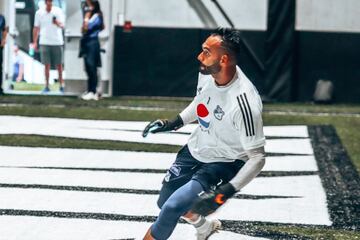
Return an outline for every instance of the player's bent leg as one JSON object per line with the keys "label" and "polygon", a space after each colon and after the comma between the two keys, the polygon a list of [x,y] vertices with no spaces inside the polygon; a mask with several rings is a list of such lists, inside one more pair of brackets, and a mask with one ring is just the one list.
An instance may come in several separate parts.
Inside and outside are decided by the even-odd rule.
{"label": "player's bent leg", "polygon": [[218,232],[219,229],[221,229],[221,222],[217,219],[206,219],[204,216],[205,221],[204,222],[201,226],[197,226],[196,228],[196,232],[197,240],[204,240],[208,239],[211,235],[217,232]]}
{"label": "player's bent leg", "polygon": [[143,240],[156,240],[156,239],[152,237],[151,232],[151,228],[149,228],[144,237]]}
{"label": "player's bent leg", "polygon": [[207,219],[203,216],[191,212],[187,212],[182,218],[186,221],[191,224],[195,227],[196,231],[197,240],[204,240],[208,239],[211,235],[215,233],[220,229],[221,229],[221,222],[217,219]]}
{"label": "player's bent leg", "polygon": [[162,209],[162,207],[168,199],[174,192],[174,190],[170,187],[172,186],[164,185],[163,185],[160,192],[159,197],[157,201],[157,204],[160,209]]}
{"label": "player's bent leg", "polygon": [[173,193],[163,205],[160,214],[156,221],[151,227],[151,234],[155,239],[160,240],[164,240],[169,238],[173,231],[180,217],[186,213],[190,208],[197,197],[199,193],[203,191],[203,187],[197,180],[191,180]]}

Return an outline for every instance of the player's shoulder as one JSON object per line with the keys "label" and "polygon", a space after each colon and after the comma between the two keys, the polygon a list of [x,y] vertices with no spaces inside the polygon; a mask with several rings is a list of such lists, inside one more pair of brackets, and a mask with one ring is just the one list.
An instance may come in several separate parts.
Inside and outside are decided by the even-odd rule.
{"label": "player's shoulder", "polygon": [[62,13],[63,11],[60,7],[56,6],[53,6],[53,9],[58,12]]}
{"label": "player's shoulder", "polygon": [[40,7],[36,12],[35,15],[42,16],[47,14],[47,12],[45,6]]}
{"label": "player's shoulder", "polygon": [[254,85],[240,68],[237,65],[238,84],[238,88],[240,92],[245,92],[249,95],[259,96],[257,95],[259,95],[258,91]]}
{"label": "player's shoulder", "polygon": [[62,13],[62,9],[60,7],[56,6],[52,6],[51,12],[53,13],[51,14],[61,14]]}
{"label": "player's shoulder", "polygon": [[212,79],[211,75],[206,75],[199,73],[198,77],[197,92],[199,94],[212,80]]}
{"label": "player's shoulder", "polygon": [[261,107],[262,105],[261,97],[260,96],[257,89],[256,88],[253,84],[241,70],[238,66],[237,69],[238,78],[237,85],[236,94],[237,101],[244,102],[250,105],[259,106]]}

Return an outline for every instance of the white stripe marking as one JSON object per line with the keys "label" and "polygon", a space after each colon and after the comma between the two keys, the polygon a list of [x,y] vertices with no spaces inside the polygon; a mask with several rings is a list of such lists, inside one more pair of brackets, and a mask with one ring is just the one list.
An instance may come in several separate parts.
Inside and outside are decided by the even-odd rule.
{"label": "white stripe marking", "polygon": [[[109,221],[89,219],[68,219],[54,218],[38,217],[16,216],[0,216],[0,226],[6,226],[1,231],[0,240],[14,240],[26,238],[28,240],[46,240],[50,239],[55,240],[73,240],[86,239],[90,240],[119,239],[127,239],[131,238],[140,239],[144,236],[151,223],[144,222],[122,221]],[[195,230],[190,224],[178,224],[169,240],[174,240],[195,239]],[[219,233],[215,234],[210,238],[213,240],[231,240],[235,239],[240,240],[263,240],[266,238],[257,238],[229,232],[221,231]]]}
{"label": "white stripe marking", "polygon": [[[55,190],[33,189],[16,189],[2,188],[0,191],[0,205],[2,209],[22,209],[44,211],[59,211],[70,212],[101,213],[118,214],[138,216],[157,216],[159,212],[156,206],[157,195],[144,195],[117,193],[91,192],[63,191]],[[291,198],[287,199],[247,200],[232,199],[228,204],[214,214],[224,220],[263,221],[286,223],[331,225],[326,206],[325,196],[319,187],[316,195],[295,199]],[[320,179],[316,182],[311,182],[314,186],[320,184]]]}
{"label": "white stripe marking", "polygon": [[[27,166],[50,167],[86,168],[113,168],[136,169],[159,169],[164,170],[169,168],[176,158],[176,153],[163,153],[141,152],[120,151],[106,150],[74,149],[56,148],[41,148],[19,147],[14,147],[0,146],[0,151],[4,157],[0,160],[0,166]],[[267,157],[265,166],[263,171],[318,171],[314,155],[308,156],[289,156]]]}
{"label": "white stripe marking", "polygon": [[116,168],[139,169],[168,169],[175,160],[177,154],[173,153],[163,153],[141,152],[120,151],[110,150],[75,149],[57,148],[42,148],[20,147],[14,147],[0,146],[0,151],[4,157],[1,158],[0,162],[0,166],[28,166],[51,167],[64,167],[87,168]]}
{"label": "white stripe marking", "polygon": [[[115,133],[121,130],[143,131],[148,122],[134,121],[121,121],[99,120],[85,120],[81,119],[59,118],[32,117],[14,116],[8,116],[4,115],[0,117],[0,133],[28,133],[26,134],[35,133],[46,132],[59,129],[70,132],[75,130],[80,131],[80,130],[93,132],[97,130],[100,132],[109,131]],[[264,126],[264,132],[266,136],[291,137],[308,137],[307,126]],[[191,133],[197,126],[197,124],[189,124],[178,130],[178,132]]]}
{"label": "white stripe marking", "polygon": [[276,139],[272,140],[266,140],[265,151],[269,153],[273,153],[304,154],[313,154],[313,149],[311,144],[310,139]]}
{"label": "white stripe marking", "polygon": [[[160,190],[162,180],[166,174],[144,173],[137,173],[121,172],[117,173],[109,172],[98,172],[71,170],[17,169],[0,169],[0,184],[14,184],[37,185],[64,186],[78,186],[85,187],[108,188],[137,189],[135,190]],[[257,177],[249,184],[242,189],[241,194],[256,195],[285,196],[310,196],[316,194],[320,190],[316,184],[314,187],[309,187],[313,181],[317,181],[318,176],[314,175],[308,176],[269,177]]]}

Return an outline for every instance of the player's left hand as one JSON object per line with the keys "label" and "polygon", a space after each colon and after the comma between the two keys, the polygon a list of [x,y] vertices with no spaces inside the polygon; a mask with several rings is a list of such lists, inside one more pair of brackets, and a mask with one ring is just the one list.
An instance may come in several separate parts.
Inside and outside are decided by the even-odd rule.
{"label": "player's left hand", "polygon": [[142,133],[142,135],[144,138],[148,135],[149,131],[151,133],[155,133],[159,132],[166,131],[168,130],[167,126],[168,124],[168,120],[166,119],[160,119],[153,121],[148,124],[145,128]]}
{"label": "player's left hand", "polygon": [[145,138],[148,134],[149,133],[153,133],[164,132],[180,129],[184,124],[182,118],[178,115],[172,120],[164,119],[160,119],[150,122],[145,128],[142,133],[142,136]]}
{"label": "player's left hand", "polygon": [[203,216],[206,216],[214,212],[236,193],[236,189],[229,183],[228,183],[221,186],[214,191],[205,192],[199,196],[199,197],[195,202],[192,207],[191,212],[199,214]]}

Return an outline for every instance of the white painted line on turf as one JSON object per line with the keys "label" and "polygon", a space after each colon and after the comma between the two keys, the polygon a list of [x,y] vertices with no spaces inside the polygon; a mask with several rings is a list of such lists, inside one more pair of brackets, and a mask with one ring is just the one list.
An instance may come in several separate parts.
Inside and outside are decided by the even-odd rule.
{"label": "white painted line on turf", "polygon": [[[0,184],[44,185],[55,186],[72,186],[102,188],[113,188],[143,190],[160,190],[162,181],[165,174],[156,173],[142,173],[90,171],[73,170],[35,169],[24,169],[0,168]],[[283,196],[297,196],[301,197],[316,194],[319,190],[317,185],[312,185],[313,181],[317,181],[318,176],[314,175],[308,176],[274,177],[258,177],[255,179],[241,191],[241,194],[256,195]]]}
{"label": "white painted line on turf", "polygon": [[36,184],[56,186],[79,186],[86,187],[109,188],[141,189],[146,190],[160,190],[161,184],[165,174],[145,173],[115,172],[91,171],[68,170],[40,169],[18,169],[0,168],[0,184]]}
{"label": "white painted line on turf", "polygon": [[94,192],[68,191],[40,189],[26,189],[4,188],[0,188],[0,203],[1,209],[15,209],[41,211],[54,211],[73,212],[96,213],[121,214],[139,216],[158,216],[159,210],[156,204],[157,196],[155,195],[145,195],[122,193]]}
{"label": "white painted line on turf", "polygon": [[264,132],[265,136],[278,137],[299,137],[308,138],[309,136],[307,128],[307,126],[300,126],[295,125],[291,126],[265,126],[264,128]]}
{"label": "white painted line on turf", "polygon": [[[0,160],[0,166],[49,167],[85,168],[111,168],[134,169],[157,169],[164,170],[169,168],[176,158],[176,153],[163,153],[141,152],[106,150],[77,149],[55,148],[41,148],[0,146],[0,152],[3,156]],[[281,156],[267,157],[265,166],[263,171],[318,171],[316,161],[313,155],[308,156]]]}
{"label": "white painted line on turf", "polygon": [[110,168],[133,169],[160,169],[164,170],[169,168],[176,158],[176,153],[164,153],[142,152],[107,150],[78,149],[62,148],[42,148],[20,147],[16,147],[0,146],[0,151],[3,157],[0,160],[0,166],[4,166],[53,167],[84,168]]}
{"label": "white painted line on turf", "polygon": [[[151,224],[146,222],[120,221],[85,219],[69,219],[42,217],[14,216],[0,216],[0,226],[5,226],[1,232],[0,240],[14,240],[23,239],[25,235],[27,240],[46,240],[50,239],[55,240],[77,240],[81,239],[94,240],[117,239],[129,239],[133,238],[138,239],[142,239],[142,238]],[[178,224],[169,240],[195,240],[195,230],[190,224]],[[220,231],[219,233],[215,234],[210,238],[214,240],[265,240],[265,238],[260,238],[247,236],[230,232]]]}
{"label": "white painted line on turf", "polygon": [[259,177],[255,178],[252,182],[245,186],[239,193],[240,194],[256,195],[281,196],[291,196],[303,198],[303,197],[307,198],[308,197],[310,198],[317,195],[318,193],[322,194],[324,191],[322,187],[321,182],[319,182],[319,176],[315,175],[311,175],[307,176],[297,176],[275,177]]}
{"label": "white painted line on turf", "polygon": [[[100,213],[117,214],[139,216],[157,216],[159,212],[156,206],[157,195],[142,195],[122,193],[86,192],[37,189],[20,189],[0,188],[0,205],[2,209],[16,209],[40,211],[58,211],[69,212]],[[225,220],[260,221],[284,223],[327,225],[332,225],[327,211],[325,193],[320,191],[316,195],[299,198],[253,200],[237,199],[233,199],[217,213],[215,215]],[[317,183],[312,181],[312,184],[321,184],[319,178]]]}
{"label": "white painted line on turf", "polygon": [[[23,131],[40,130],[47,131],[49,127],[57,129],[59,128],[65,130],[86,130],[92,132],[96,131],[103,132],[110,131],[114,133],[124,130],[135,131],[141,132],[148,123],[149,122],[133,121],[121,121],[99,120],[69,119],[71,118],[55,118],[35,117],[13,116],[8,116],[4,115],[0,117],[0,132],[6,133],[6,131],[16,131],[17,133]],[[265,136],[286,137],[308,137],[307,126],[295,126],[265,126],[264,130]],[[197,126],[197,124],[189,124],[178,130],[178,132],[187,133],[191,133]]]}
{"label": "white painted line on turf", "polygon": [[274,153],[295,154],[314,154],[310,139],[274,139],[272,140],[266,140],[265,151],[265,152],[270,153]]}
{"label": "white painted line on turf", "polygon": [[308,155],[306,156],[267,156],[265,165],[262,171],[318,171],[318,168],[314,155]]}

